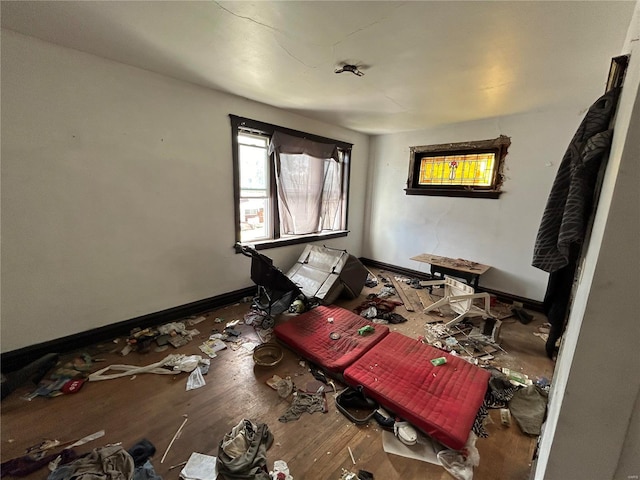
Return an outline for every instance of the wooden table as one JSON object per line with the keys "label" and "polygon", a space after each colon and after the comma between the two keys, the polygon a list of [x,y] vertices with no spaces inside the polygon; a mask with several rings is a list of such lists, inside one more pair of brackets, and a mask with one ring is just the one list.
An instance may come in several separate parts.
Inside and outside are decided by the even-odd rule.
{"label": "wooden table", "polygon": [[445,274],[457,277],[462,278],[472,285],[477,289],[480,275],[486,273],[491,267],[483,264],[459,258],[450,258],[424,253],[411,258],[411,260],[427,263],[431,265],[431,274],[438,275],[442,278]]}

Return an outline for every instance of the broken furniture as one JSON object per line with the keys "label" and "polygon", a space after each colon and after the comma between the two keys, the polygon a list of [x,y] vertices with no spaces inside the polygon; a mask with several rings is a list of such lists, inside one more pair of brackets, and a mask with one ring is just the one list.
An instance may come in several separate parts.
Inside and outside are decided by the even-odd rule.
{"label": "broken furniture", "polygon": [[307,245],[294,266],[287,272],[287,276],[298,286],[307,298],[315,298],[325,305],[331,304],[340,297],[349,298],[356,298],[362,290],[367,279],[368,271],[357,258],[343,250],[335,249],[323,246]]}
{"label": "broken furniture", "polygon": [[[477,316],[481,316],[485,319],[492,318],[490,310],[490,296],[487,292],[475,293],[474,288],[462,282],[456,280],[446,275],[444,280],[432,280],[419,282],[421,286],[438,286],[442,285],[444,288],[444,294],[443,298],[425,308],[422,312],[426,313],[446,305],[450,307],[454,312],[458,314],[455,318],[445,324],[447,328],[455,325],[468,317]],[[484,307],[480,308],[473,303],[477,299],[484,299]]]}
{"label": "broken furniture", "polygon": [[[483,402],[490,374],[486,371],[459,358],[396,332],[389,332],[387,326],[374,324],[375,332],[365,336],[358,334],[358,330],[362,324],[370,324],[365,319],[354,313],[336,306],[320,306],[275,327],[274,332],[277,339],[305,358],[335,375],[340,374],[347,384],[355,387],[362,385],[367,396],[378,402],[384,409],[394,413],[450,448],[457,450],[464,446],[471,431],[476,416]],[[431,359],[445,357],[446,363],[439,366],[433,366]]]}
{"label": "broken furniture", "polygon": [[453,258],[445,257],[424,253],[411,258],[413,260],[430,264],[430,271],[432,275],[438,275],[441,279],[446,275],[464,279],[475,288],[478,288],[479,277],[490,269],[490,266],[459,258],[455,259]]}
{"label": "broken furniture", "polygon": [[266,329],[272,327],[274,323],[273,316],[277,315],[287,310],[293,301],[301,292],[298,286],[281,271],[273,265],[273,261],[268,257],[247,246],[241,246],[241,253],[246,256],[251,258],[251,278],[258,288],[257,294],[253,299],[253,306],[266,316],[262,321],[262,327]]}

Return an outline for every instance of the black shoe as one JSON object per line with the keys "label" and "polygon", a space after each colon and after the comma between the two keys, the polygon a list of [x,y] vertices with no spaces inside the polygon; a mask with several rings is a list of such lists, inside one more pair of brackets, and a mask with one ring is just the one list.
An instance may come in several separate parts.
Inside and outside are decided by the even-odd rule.
{"label": "black shoe", "polygon": [[376,410],[376,411],[373,416],[373,417],[382,428],[385,429],[392,431],[395,423],[395,419],[392,417],[387,417],[382,414],[379,410]]}
{"label": "black shoe", "polygon": [[533,316],[521,308],[512,308],[512,312],[516,315],[520,322],[525,325],[529,323],[533,320]]}
{"label": "black shoe", "polygon": [[378,408],[377,403],[373,399],[367,398],[364,394],[361,389],[356,390],[352,389],[349,389],[340,394],[337,400],[341,406],[346,408],[369,409],[369,410]]}

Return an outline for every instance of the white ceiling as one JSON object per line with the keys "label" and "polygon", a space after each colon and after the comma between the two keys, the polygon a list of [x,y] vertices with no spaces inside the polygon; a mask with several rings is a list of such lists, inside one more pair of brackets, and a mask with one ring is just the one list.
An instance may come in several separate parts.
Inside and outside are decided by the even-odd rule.
{"label": "white ceiling", "polygon": [[[421,129],[439,125],[558,107],[588,106],[604,88],[610,59],[620,53],[634,8],[635,1],[475,1],[353,2],[297,1],[293,2],[271,1],[245,2],[135,1],[1,1],[2,27],[75,49],[218,90],[224,91],[369,134]],[[334,70],[344,61],[360,65],[366,76],[359,77],[350,73],[334,74]]]}

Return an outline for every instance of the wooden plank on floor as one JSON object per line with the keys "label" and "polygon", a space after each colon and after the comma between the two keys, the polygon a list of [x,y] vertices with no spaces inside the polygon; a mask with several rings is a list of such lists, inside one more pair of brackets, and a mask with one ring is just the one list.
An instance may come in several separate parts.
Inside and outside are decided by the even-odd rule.
{"label": "wooden plank on floor", "polygon": [[405,309],[409,312],[414,312],[415,308],[412,303],[407,296],[405,291],[403,290],[402,285],[398,280],[396,280],[394,276],[391,276],[391,280],[398,294],[403,302]]}
{"label": "wooden plank on floor", "polygon": [[418,289],[417,288],[416,293],[422,305],[423,309],[426,308],[436,302],[432,299],[432,298],[430,293],[429,293],[428,289]]}

